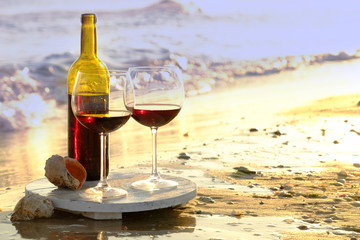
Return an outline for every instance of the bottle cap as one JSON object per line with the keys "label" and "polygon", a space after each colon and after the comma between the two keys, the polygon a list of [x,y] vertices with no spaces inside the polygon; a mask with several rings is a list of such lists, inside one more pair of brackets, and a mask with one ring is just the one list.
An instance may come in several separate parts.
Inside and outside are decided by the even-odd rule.
{"label": "bottle cap", "polygon": [[81,17],[81,21],[82,23],[86,23],[95,24],[97,20],[96,15],[92,13],[84,13],[86,14],[82,14]]}

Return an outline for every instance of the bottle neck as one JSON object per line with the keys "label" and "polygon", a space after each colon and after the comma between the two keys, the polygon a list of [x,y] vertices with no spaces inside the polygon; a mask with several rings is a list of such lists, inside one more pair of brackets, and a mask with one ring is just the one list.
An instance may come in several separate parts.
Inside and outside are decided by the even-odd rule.
{"label": "bottle neck", "polygon": [[81,53],[80,57],[85,58],[92,58],[97,56],[97,51],[96,32],[96,27],[95,22],[96,24],[96,18],[89,18],[89,16],[87,16],[82,18],[81,33]]}

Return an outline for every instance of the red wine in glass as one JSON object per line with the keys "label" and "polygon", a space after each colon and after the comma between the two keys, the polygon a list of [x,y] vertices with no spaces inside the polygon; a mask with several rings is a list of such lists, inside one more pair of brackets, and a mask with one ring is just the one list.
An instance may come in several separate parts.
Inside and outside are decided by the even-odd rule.
{"label": "red wine in glass", "polygon": [[133,118],[138,122],[143,125],[150,127],[159,127],[165,125],[175,118],[180,111],[181,108],[182,107],[174,104],[138,104],[133,110]]}
{"label": "red wine in glass", "polygon": [[152,191],[172,189],[177,187],[178,183],[172,180],[162,178],[157,170],[157,129],[167,124],[177,116],[183,103],[184,95],[184,89],[180,71],[176,66],[146,66],[144,67],[135,67],[129,68],[127,78],[128,86],[132,86],[129,91],[125,91],[125,104],[128,109],[133,112],[132,116],[136,121],[145,126],[150,127],[152,135],[152,171],[149,177],[143,180],[134,181],[131,185],[133,188],[146,191]]}
{"label": "red wine in glass", "polygon": [[120,128],[130,119],[131,113],[126,111],[107,110],[109,111],[93,111],[77,112],[77,119],[84,125],[88,128],[98,133],[109,133],[114,131]]}
{"label": "red wine in glass", "polygon": [[[87,172],[87,181],[92,181],[100,179],[100,161],[99,161],[101,153],[100,140],[99,134],[87,128],[78,121],[73,112],[71,108],[71,95],[68,95],[68,120],[69,124],[68,133],[68,153],[69,157],[75,158],[83,165]],[[100,100],[107,97],[106,95],[104,96],[97,96],[87,97],[86,99],[82,98],[77,98],[78,104],[82,105],[87,104],[92,104],[95,102],[99,101],[99,105],[101,104],[103,109],[109,108]],[[106,151],[106,156],[105,160],[106,164],[106,175],[108,175],[109,164],[109,160],[108,151]],[[107,138],[106,144],[109,148],[108,136]]]}
{"label": "red wine in glass", "polygon": [[[111,187],[108,182],[106,173],[108,168],[105,161],[107,152],[109,152],[109,148],[106,145],[106,138],[108,138],[110,133],[122,127],[129,119],[131,115],[131,110],[127,109],[124,103],[123,98],[124,89],[126,88],[125,84],[126,72],[114,70],[110,72],[80,72],[77,74],[71,100],[72,110],[77,120],[85,127],[91,131],[97,133],[100,139],[100,148],[101,152],[99,161],[100,165],[100,179],[96,186],[80,191],[79,195],[82,199],[99,202],[111,199],[123,197],[127,196],[127,191],[123,189]],[[92,147],[89,144],[88,148]]]}

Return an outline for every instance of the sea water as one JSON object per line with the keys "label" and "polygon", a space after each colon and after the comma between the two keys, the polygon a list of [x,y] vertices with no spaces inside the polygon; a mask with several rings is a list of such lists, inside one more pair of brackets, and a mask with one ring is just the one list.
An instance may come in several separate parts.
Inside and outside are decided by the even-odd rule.
{"label": "sea water", "polygon": [[[228,0],[218,1],[192,0],[164,1],[152,0],[138,1],[116,0],[92,1],[85,0],[71,1],[17,0],[7,1],[1,0],[0,23],[1,38],[0,79],[2,83],[0,90],[0,131],[13,131],[36,127],[42,124],[46,119],[59,117],[60,113],[54,110],[65,106],[67,91],[66,84],[67,72],[73,61],[79,56],[80,46],[80,14],[88,12],[97,13],[98,55],[110,68],[127,68],[131,66],[148,64],[149,60],[154,62],[168,59],[180,66],[184,74],[185,87],[189,96],[209,92],[220,86],[242,81],[242,76],[268,74],[295,69],[300,65],[318,64],[327,61],[346,61],[358,57],[360,34],[356,27],[360,19],[360,3],[356,1],[306,1],[266,0],[244,1]],[[208,78],[214,71],[217,75],[215,80],[201,82],[202,75]],[[188,71],[188,66],[193,63],[200,67],[195,71]],[[229,72],[236,72],[234,77],[229,80]]]}

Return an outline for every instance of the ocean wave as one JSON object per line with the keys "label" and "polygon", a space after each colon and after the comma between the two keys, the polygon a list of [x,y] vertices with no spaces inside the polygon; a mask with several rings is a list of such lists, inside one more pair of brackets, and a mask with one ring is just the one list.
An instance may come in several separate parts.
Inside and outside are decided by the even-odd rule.
{"label": "ocean wave", "polygon": [[[8,65],[3,68],[0,68],[1,75],[0,80],[2,83],[0,90],[0,131],[5,131],[20,130],[39,126],[46,120],[57,116],[57,104],[65,102],[57,96],[56,89],[57,87],[50,88],[43,84],[38,79],[32,78],[28,66],[17,70],[14,66],[12,71]],[[42,75],[43,80],[44,79],[50,76],[43,71],[40,66],[35,74]],[[61,98],[65,98],[65,96],[61,96]]]}
{"label": "ocean wave", "polygon": [[[20,130],[39,126],[49,119],[61,116],[57,110],[67,103],[67,72],[75,58],[73,54],[65,52],[60,54],[50,54],[41,61],[27,66],[12,66],[6,65],[0,66],[0,80],[2,84],[0,91],[0,131],[7,131]],[[222,61],[215,61],[207,57],[193,57],[184,55],[180,53],[173,53],[168,50],[163,50],[160,58],[154,59],[149,56],[138,59],[129,60],[126,66],[153,65],[177,65],[182,71],[186,97],[208,93],[217,89],[249,84],[247,77],[274,74],[286,71],[292,71],[301,67],[333,61],[347,61],[360,57],[360,49],[353,53],[341,52],[334,54],[329,53],[325,54],[276,57],[237,61],[232,60]],[[134,49],[129,51],[140,55],[149,53],[144,49]],[[110,65],[105,61],[110,68],[116,68],[116,60],[109,58]]]}

